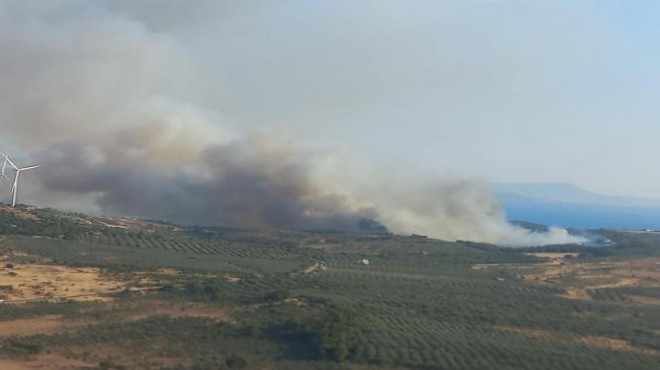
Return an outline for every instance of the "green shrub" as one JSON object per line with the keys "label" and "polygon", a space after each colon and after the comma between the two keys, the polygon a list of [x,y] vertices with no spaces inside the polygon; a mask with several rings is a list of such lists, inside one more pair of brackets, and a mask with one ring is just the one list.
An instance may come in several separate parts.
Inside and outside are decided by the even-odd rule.
{"label": "green shrub", "polygon": [[233,353],[226,358],[225,363],[229,368],[236,369],[242,369],[246,368],[248,364],[246,360],[242,357]]}

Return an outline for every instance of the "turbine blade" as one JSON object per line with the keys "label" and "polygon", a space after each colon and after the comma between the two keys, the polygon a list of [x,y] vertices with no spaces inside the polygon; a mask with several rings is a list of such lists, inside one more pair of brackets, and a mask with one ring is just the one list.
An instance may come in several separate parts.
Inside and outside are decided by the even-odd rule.
{"label": "turbine blade", "polygon": [[18,171],[23,171],[33,169],[39,168],[44,166],[42,165],[37,165],[35,166],[31,166],[18,169]]}
{"label": "turbine blade", "polygon": [[7,156],[5,154],[5,158],[8,163],[15,169],[13,170],[19,170],[18,166],[16,166],[12,160]]}

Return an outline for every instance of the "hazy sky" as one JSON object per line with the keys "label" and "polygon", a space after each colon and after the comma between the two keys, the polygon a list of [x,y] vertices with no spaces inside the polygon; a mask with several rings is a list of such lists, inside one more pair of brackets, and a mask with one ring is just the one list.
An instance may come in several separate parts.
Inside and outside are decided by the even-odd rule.
{"label": "hazy sky", "polygon": [[[356,150],[372,160],[414,164],[433,171],[484,177],[490,181],[535,182],[569,182],[603,193],[660,197],[660,2],[653,0],[620,1],[462,0],[458,1],[368,0],[339,1],[287,0],[257,1],[128,0],[87,2],[88,7],[104,8],[142,24],[148,30],[171,38],[187,53],[195,65],[196,87],[189,89],[209,110],[219,112],[236,126],[249,130],[287,131],[300,138],[325,145]],[[86,11],[79,1],[52,2],[75,4],[65,11]]]}

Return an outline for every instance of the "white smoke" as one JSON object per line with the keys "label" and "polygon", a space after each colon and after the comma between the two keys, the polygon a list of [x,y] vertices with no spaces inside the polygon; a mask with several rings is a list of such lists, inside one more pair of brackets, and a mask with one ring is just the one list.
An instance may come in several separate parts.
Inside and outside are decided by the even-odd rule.
{"label": "white smoke", "polygon": [[329,151],[310,148],[261,133],[239,134],[227,117],[198,103],[203,76],[183,46],[167,34],[154,32],[135,19],[80,1],[33,2],[4,1],[0,6],[0,81],[0,108],[5,145],[11,142],[46,166],[33,174],[39,180],[40,188],[27,199],[42,205],[67,204],[69,208],[86,209],[96,207],[105,212],[165,219],[176,222],[260,228],[356,230],[361,219],[374,219],[398,234],[422,234],[447,240],[468,240],[508,245],[535,245],[583,242],[560,228],[535,234],[507,223],[503,211],[484,183],[474,180],[437,179],[412,174],[410,170],[381,170],[356,164],[360,160]]}

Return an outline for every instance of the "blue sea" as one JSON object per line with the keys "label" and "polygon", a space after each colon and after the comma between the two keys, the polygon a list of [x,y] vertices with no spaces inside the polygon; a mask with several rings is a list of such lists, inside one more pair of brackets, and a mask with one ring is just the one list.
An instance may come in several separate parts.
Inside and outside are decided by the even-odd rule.
{"label": "blue sea", "polygon": [[503,206],[506,211],[508,220],[518,220],[554,226],[595,229],[604,228],[647,229],[660,230],[660,208],[654,207],[640,207],[586,204],[562,202],[526,202],[504,201]]}

